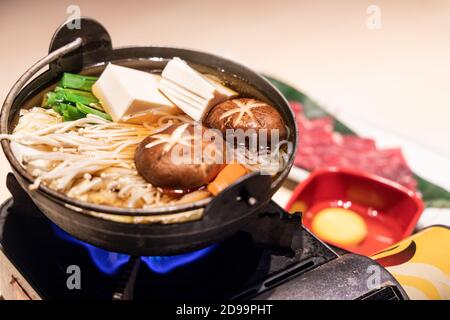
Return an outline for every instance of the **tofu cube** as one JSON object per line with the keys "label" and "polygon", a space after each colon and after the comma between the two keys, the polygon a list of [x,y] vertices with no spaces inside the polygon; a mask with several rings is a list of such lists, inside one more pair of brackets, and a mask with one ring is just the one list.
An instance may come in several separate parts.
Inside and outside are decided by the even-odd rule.
{"label": "tofu cube", "polygon": [[216,81],[208,78],[195,70],[184,61],[178,58],[174,58],[167,64],[162,73],[162,78],[159,84],[159,89],[176,105],[192,118],[197,121],[203,120],[203,118],[212,107],[227,100],[238,96],[238,93]]}
{"label": "tofu cube", "polygon": [[116,122],[126,122],[141,123],[147,119],[151,118],[155,111],[176,114],[181,112],[172,102],[159,91],[158,87],[161,76],[146,72],[109,63],[99,78],[92,87],[93,93],[101,102],[105,110],[112,118]]}

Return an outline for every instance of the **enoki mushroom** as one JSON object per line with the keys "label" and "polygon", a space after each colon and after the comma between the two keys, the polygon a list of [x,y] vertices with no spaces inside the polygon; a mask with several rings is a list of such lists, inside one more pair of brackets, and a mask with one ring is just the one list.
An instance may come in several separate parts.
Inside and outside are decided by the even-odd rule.
{"label": "enoki mushroom", "polygon": [[164,115],[156,122],[143,125],[136,125],[110,122],[104,119],[91,114],[84,118],[74,121],[63,122],[60,116],[54,111],[36,107],[28,111],[23,109],[17,126],[12,135],[0,135],[1,139],[7,139],[26,148],[13,148],[22,151],[20,157],[24,166],[36,179],[32,187],[36,188],[41,182],[74,198],[94,203],[133,208],[142,208],[158,206],[175,200],[166,195],[162,194],[160,190],[147,183],[136,171],[134,163],[134,156],[137,145],[147,136],[162,131],[170,125],[190,122],[187,117]]}
{"label": "enoki mushroom", "polygon": [[[145,181],[137,172],[134,162],[135,151],[138,144],[149,135],[157,135],[155,145],[164,142],[170,146],[172,140],[160,133],[172,125],[181,125],[183,131],[192,120],[185,115],[162,115],[156,122],[139,125],[110,122],[100,117],[90,114],[79,120],[63,122],[61,116],[52,110],[36,107],[29,110],[21,110],[19,121],[12,135],[0,135],[0,139],[9,139],[18,158],[29,173],[35,177],[35,182],[31,187],[36,188],[42,183],[73,198],[92,203],[131,208],[149,208],[187,200],[172,198]],[[287,153],[274,148],[251,152],[244,147],[236,149],[236,160],[242,163],[251,170],[261,170],[273,174],[283,168],[287,160]]]}

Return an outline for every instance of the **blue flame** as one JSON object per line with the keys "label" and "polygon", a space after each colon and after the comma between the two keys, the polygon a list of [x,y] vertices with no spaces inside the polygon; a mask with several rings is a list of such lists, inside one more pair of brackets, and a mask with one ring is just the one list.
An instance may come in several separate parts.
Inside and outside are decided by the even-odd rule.
{"label": "blue flame", "polygon": [[167,273],[181,266],[188,264],[197,260],[205,256],[213,250],[217,245],[213,245],[193,252],[171,256],[149,256],[141,258],[153,272],[161,274]]}
{"label": "blue flame", "polygon": [[130,256],[125,254],[118,253],[105,250],[79,240],[73,237],[63,230],[53,224],[52,225],[56,235],[62,239],[74,244],[80,245],[85,248],[86,248],[92,260],[99,270],[104,273],[110,275],[114,275],[119,270],[121,266],[128,262]]}
{"label": "blue flame", "polygon": [[[73,237],[56,225],[52,224],[55,234],[62,239],[69,242],[86,248],[92,260],[99,270],[105,274],[110,275],[115,275],[121,266],[128,262],[130,256],[125,254],[118,253],[105,250],[79,240]],[[141,257],[141,260],[154,272],[160,274],[168,273],[177,268],[195,261],[205,256],[213,250],[217,246],[212,244],[212,246],[188,253],[171,256],[153,256]]]}

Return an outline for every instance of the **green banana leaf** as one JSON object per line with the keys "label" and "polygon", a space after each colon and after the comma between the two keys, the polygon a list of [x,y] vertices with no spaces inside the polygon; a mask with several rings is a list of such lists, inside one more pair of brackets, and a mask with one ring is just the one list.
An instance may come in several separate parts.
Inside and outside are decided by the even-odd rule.
{"label": "green banana leaf", "polygon": [[[299,101],[303,106],[306,117],[313,118],[325,116],[329,116],[334,119],[335,127],[334,126],[335,131],[344,134],[358,135],[343,123],[335,118],[324,109],[306,95],[289,85],[273,78],[269,76],[264,76],[278,88],[288,101]],[[415,174],[416,179],[418,184],[418,188],[427,207],[450,208],[450,193],[441,187],[438,186]]]}

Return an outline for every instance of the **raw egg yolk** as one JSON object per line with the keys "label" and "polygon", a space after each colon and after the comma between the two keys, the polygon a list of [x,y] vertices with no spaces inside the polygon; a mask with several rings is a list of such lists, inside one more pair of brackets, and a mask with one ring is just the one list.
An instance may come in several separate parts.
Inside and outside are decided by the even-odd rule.
{"label": "raw egg yolk", "polygon": [[314,217],[312,221],[312,231],[320,238],[325,241],[344,246],[355,246],[364,240],[367,235],[367,226],[363,218],[361,218],[359,214],[351,210],[340,208],[328,208],[318,212]]}

